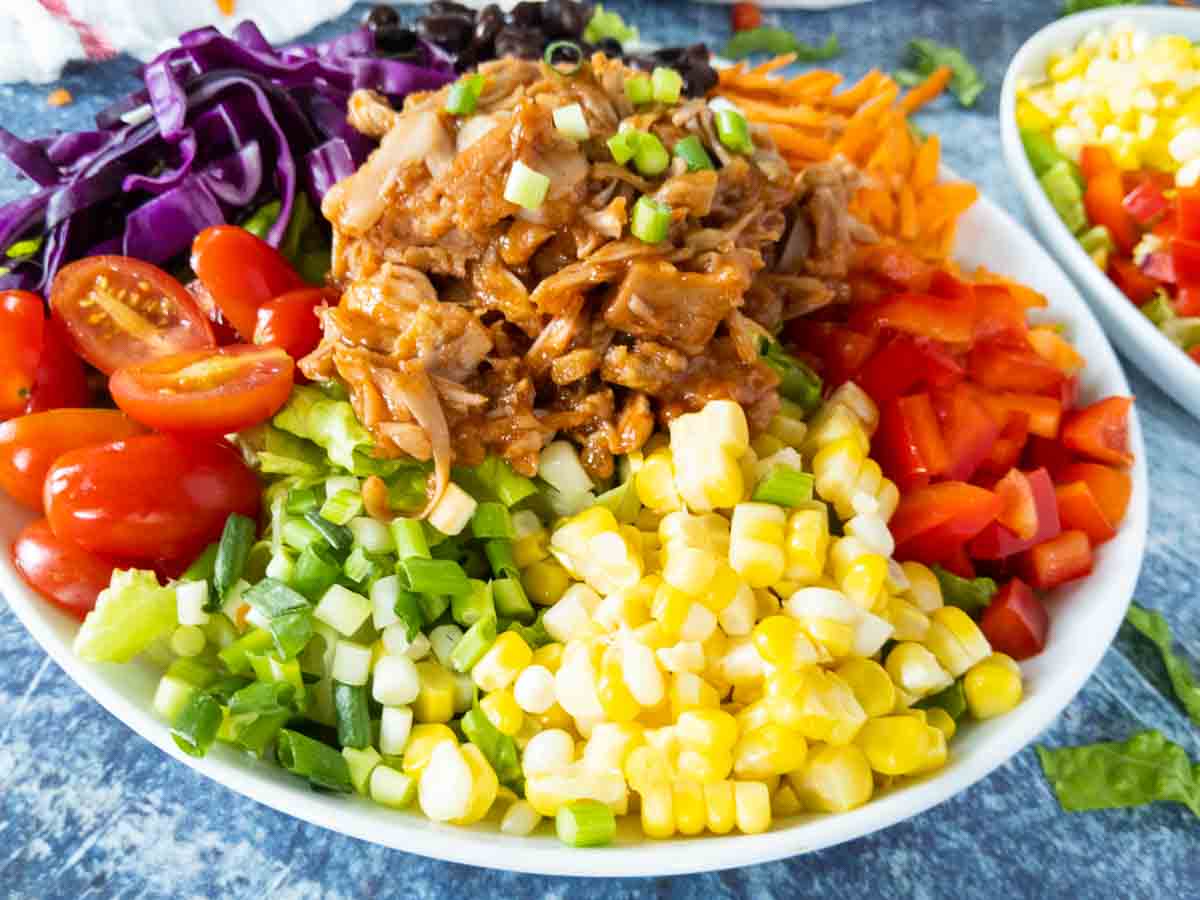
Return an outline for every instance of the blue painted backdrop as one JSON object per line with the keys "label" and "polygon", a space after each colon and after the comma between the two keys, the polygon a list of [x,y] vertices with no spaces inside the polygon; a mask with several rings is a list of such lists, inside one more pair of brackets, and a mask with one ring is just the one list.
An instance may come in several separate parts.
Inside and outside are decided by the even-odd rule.
{"label": "blue painted backdrop", "polygon": [[[651,893],[682,898],[807,895],[852,900],[870,896],[979,898],[992,897],[1200,897],[1200,823],[1179,805],[1070,815],[1060,812],[1029,748],[981,783],[940,807],[870,838],[789,861],[694,877],[599,882],[519,876],[435,862],[352,840],[291,819],[226,790],[168,759],[98,707],[49,660],[0,602],[0,896],[81,898],[234,897],[264,898],[405,896],[563,897],[587,892],[598,900]],[[1023,216],[1017,195],[1005,181],[996,120],[999,86],[1008,60],[1027,36],[1057,15],[1058,0],[973,0],[969,2],[878,0],[868,5],[835,12],[770,14],[811,42],[836,31],[846,52],[833,64],[851,78],[871,67],[894,68],[906,40],[925,35],[962,47],[991,85],[974,110],[962,111],[945,98],[919,118],[921,126],[941,133],[948,162],[1009,210]],[[1196,468],[1200,463],[1200,425],[1129,367],[1145,431],[1152,476],[1151,537],[1136,597],[1166,613],[1196,666],[1200,648],[1200,577],[1195,564],[1200,545]],[[1167,685],[1160,663],[1126,627],[1087,686],[1042,739],[1052,745],[1119,739],[1145,726],[1158,726],[1200,760],[1200,736],[1166,695]],[[0,124],[22,135],[83,127],[96,110],[133,83],[128,59],[69,72],[62,82],[77,100],[61,110],[45,106],[46,88],[0,87]],[[663,43],[723,42],[728,33],[727,9],[674,2],[640,4],[615,0],[612,4]],[[0,201],[28,190],[0,163]]]}

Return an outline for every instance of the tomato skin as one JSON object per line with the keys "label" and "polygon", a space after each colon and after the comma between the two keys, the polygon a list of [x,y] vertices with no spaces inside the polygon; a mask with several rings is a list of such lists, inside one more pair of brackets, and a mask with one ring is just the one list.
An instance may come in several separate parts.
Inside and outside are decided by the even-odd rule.
{"label": "tomato skin", "polygon": [[45,321],[44,305],[40,297],[30,292],[13,290],[0,292],[0,420],[22,415],[32,393],[44,341]]}
{"label": "tomato skin", "polygon": [[38,413],[53,409],[86,407],[90,403],[91,395],[83,363],[71,348],[60,323],[54,319],[48,319],[45,324],[43,346],[33,383],[33,390],[25,410],[27,414]]}
{"label": "tomato skin", "polygon": [[311,353],[320,344],[323,334],[321,322],[316,313],[321,306],[327,304],[329,297],[322,288],[309,288],[290,292],[269,300],[258,309],[254,340],[257,345],[277,346],[283,349],[296,361]]}
{"label": "tomato skin", "polygon": [[143,435],[107,444],[70,451],[58,459],[46,477],[45,512],[55,535],[100,555],[147,562],[183,559],[194,555],[221,535],[226,519],[232,512],[256,518],[261,501],[258,478],[229,444],[175,438],[168,435]]}
{"label": "tomato skin", "polygon": [[[62,268],[54,279],[50,294],[50,306],[78,355],[107,375],[122,366],[184,351],[214,347],[215,339],[208,321],[187,289],[168,273],[146,262],[122,256],[94,256],[78,260]],[[102,304],[117,312],[119,319],[106,316],[100,308]]]}
{"label": "tomato skin", "polygon": [[1111,465],[1128,466],[1133,463],[1133,456],[1128,447],[1128,414],[1133,402],[1132,398],[1115,396],[1106,398],[1070,414],[1062,427],[1062,444],[1071,450],[1098,462]]}
{"label": "tomato skin", "polygon": [[119,411],[95,409],[57,409],[23,416],[0,424],[0,486],[22,505],[40,512],[43,507],[43,490],[46,476],[55,461],[66,452],[123,439],[144,433],[145,429]]}
{"label": "tomato skin", "polygon": [[258,309],[265,303],[280,295],[307,287],[282,254],[268,243],[238,226],[223,225],[206,228],[194,239],[190,266],[212,296],[226,321],[234,327],[244,341],[252,341],[255,333]]}
{"label": "tomato skin", "polygon": [[266,421],[284,405],[293,388],[294,361],[281,348],[233,345],[228,347],[185,353],[119,369],[110,378],[109,388],[115,403],[133,419],[161,431],[219,437]]}
{"label": "tomato skin", "polygon": [[1045,607],[1029,586],[1019,579],[1014,578],[1001,587],[981,616],[980,627],[994,651],[1004,653],[1017,660],[1027,659],[1040,653],[1044,648],[1050,623]]}
{"label": "tomato skin", "polygon": [[733,32],[748,30],[760,27],[762,23],[762,14],[756,3],[740,2],[733,5],[731,12],[731,25]]}
{"label": "tomato skin", "polygon": [[44,518],[27,525],[15,540],[12,549],[12,558],[15,566],[27,583],[51,603],[80,620],[94,607],[99,593],[109,585],[114,564],[87,552],[75,545],[57,538]]}

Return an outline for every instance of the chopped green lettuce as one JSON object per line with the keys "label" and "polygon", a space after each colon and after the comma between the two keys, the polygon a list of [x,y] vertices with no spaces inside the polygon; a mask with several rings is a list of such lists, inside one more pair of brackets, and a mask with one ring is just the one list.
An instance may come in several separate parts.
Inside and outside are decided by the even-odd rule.
{"label": "chopped green lettuce", "polygon": [[1172,635],[1169,625],[1161,614],[1143,608],[1132,603],[1126,618],[1134,628],[1157,646],[1175,694],[1195,724],[1200,727],[1200,686],[1184,659],[1172,651]]}
{"label": "chopped green lettuce", "polygon": [[368,458],[373,442],[371,435],[357,420],[350,402],[328,399],[320,389],[306,386],[297,386],[283,409],[274,417],[273,424],[279,429],[312,442],[324,450],[333,464],[356,474],[362,474],[362,459]]}
{"label": "chopped green lettuce", "polygon": [[1200,816],[1200,764],[1193,764],[1182,747],[1167,740],[1160,732],[1152,730],[1136,734],[1125,743],[1113,742],[1062,748],[1036,747],[1044,772],[1065,811],[1078,811],[1134,806],[1159,801],[1172,801],[1185,804],[1195,815]]}
{"label": "chopped green lettuce", "polygon": [[114,571],[108,588],[100,593],[95,608],[88,614],[75,639],[74,651],[80,658],[92,662],[128,662],[157,640],[167,635],[178,625],[176,594],[173,588],[160,586],[155,574],[150,571],[132,569]]}
{"label": "chopped green lettuce", "polygon": [[828,60],[838,56],[841,50],[837,34],[831,34],[822,44],[814,46],[802,42],[790,31],[776,27],[764,26],[736,32],[722,50],[722,56],[732,60],[740,59],[756,54],[769,54],[775,56],[793,53],[799,62],[814,62]]}
{"label": "chopped green lettuce", "polygon": [[901,85],[912,86],[918,84],[943,65],[949,67],[952,72],[949,88],[963,107],[972,107],[987,85],[977,70],[959,49],[943,45],[929,39],[916,39],[909,43],[906,51],[907,67],[896,72],[895,78]]}

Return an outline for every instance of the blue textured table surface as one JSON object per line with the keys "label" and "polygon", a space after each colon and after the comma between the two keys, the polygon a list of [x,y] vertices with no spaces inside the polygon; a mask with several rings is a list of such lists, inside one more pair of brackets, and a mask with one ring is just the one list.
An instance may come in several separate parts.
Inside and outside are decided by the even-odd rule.
{"label": "blue textured table surface", "polygon": [[[563,897],[587,891],[594,898],[649,894],[687,898],[812,895],[849,900],[885,894],[901,897],[1196,897],[1200,887],[1200,825],[1178,804],[1073,815],[1061,812],[1029,748],[985,780],[942,806],[873,836],[816,854],[710,875],[641,881],[536,878],[445,864],[363,843],[284,816],[227,790],[170,760],[99,707],[46,657],[5,605],[0,602],[0,897],[311,897],[434,896]],[[1006,182],[996,118],[1000,79],[1019,44],[1057,14],[1058,0],[977,0],[970,2],[878,0],[870,5],[832,12],[771,15],[813,42],[835,30],[846,52],[833,65],[853,78],[871,67],[894,68],[905,40],[926,35],[963,47],[991,85],[974,110],[962,111],[945,98],[920,117],[921,126],[942,134],[947,161],[1007,209],[1023,217],[1016,192]],[[1200,545],[1200,506],[1196,501],[1200,425],[1128,365],[1145,433],[1153,486],[1150,541],[1136,597],[1168,615],[1195,668],[1200,644],[1200,578],[1195,561]],[[1083,691],[1042,739],[1053,746],[1122,738],[1144,727],[1158,727],[1200,759],[1200,737],[1172,701],[1161,664],[1126,626]],[[75,96],[75,104],[55,110],[44,104],[48,88],[0,87],[0,124],[22,135],[84,127],[94,112],[133,83],[128,59],[70,71],[61,82]],[[728,33],[726,8],[679,3],[616,2],[610,4],[639,24],[648,37],[671,44],[706,39],[719,46]],[[28,190],[0,163],[0,202]]]}

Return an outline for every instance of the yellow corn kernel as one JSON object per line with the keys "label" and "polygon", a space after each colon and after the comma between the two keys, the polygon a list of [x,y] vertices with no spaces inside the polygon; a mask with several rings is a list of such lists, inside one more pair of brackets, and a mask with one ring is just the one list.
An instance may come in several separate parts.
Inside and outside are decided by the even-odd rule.
{"label": "yellow corn kernel", "polygon": [[472,779],[471,798],[467,813],[462,817],[450,820],[453,824],[464,825],[472,824],[483,819],[496,799],[499,785],[496,773],[482,753],[475,745],[468,743],[460,748],[470,770]]}
{"label": "yellow corn kernel", "polygon": [[733,781],[723,780],[704,785],[704,796],[706,808],[707,828],[710,833],[717,835],[727,834],[734,827],[736,820],[736,807]]}
{"label": "yellow corn kernel", "polygon": [[437,723],[414,724],[404,750],[402,762],[403,773],[412,777],[418,777],[428,763],[434,748],[442,742],[449,741],[457,746],[458,740],[454,733],[447,725]]}
{"label": "yellow corn kernel", "polygon": [[669,782],[663,782],[640,792],[641,807],[640,811],[643,834],[651,838],[666,838],[672,836],[676,829],[672,787]]}
{"label": "yellow corn kernel", "polygon": [[925,765],[930,753],[931,732],[941,734],[938,730],[927,725],[915,717],[904,715],[891,715],[872,719],[864,724],[856,739],[856,743],[864,752],[873,770],[885,775],[902,775],[916,772]]}
{"label": "yellow corn kernel", "polygon": [[786,514],[780,506],[764,503],[738,503],[733,512],[730,534],[729,561],[734,571],[754,588],[764,588],[778,581],[783,575],[786,561],[784,552],[786,524]]}
{"label": "yellow corn kernel", "polygon": [[764,832],[769,829],[771,822],[770,792],[766,784],[756,781],[733,781],[736,824],[739,830],[746,834],[755,834]]}
{"label": "yellow corn kernel", "polygon": [[859,452],[861,457],[865,457],[869,450],[869,437],[857,415],[845,406],[826,403],[811,419],[808,424],[808,431],[801,451],[809,458],[815,458],[822,450],[842,441],[849,441]]}
{"label": "yellow corn kernel", "polygon": [[[887,562],[885,558],[875,553],[866,552],[857,554],[853,559],[841,564],[835,563],[837,567],[836,577],[840,587],[846,597],[864,610],[871,610],[882,590],[887,571]],[[835,544],[831,554],[837,559],[835,555],[839,549],[845,547],[847,552],[860,549],[860,542],[852,538],[840,538]],[[846,547],[852,540],[856,546]]]}
{"label": "yellow corn kernel", "polygon": [[892,518],[899,504],[900,494],[897,485],[889,479],[883,478],[875,496],[877,507],[877,514],[886,523]]}
{"label": "yellow corn kernel", "polygon": [[524,714],[517,702],[511,690],[507,688],[489,693],[479,701],[480,709],[491,723],[502,733],[509,736],[514,736],[519,732],[523,724]]}
{"label": "yellow corn kernel", "polygon": [[804,631],[812,641],[820,647],[831,657],[836,659],[847,656],[853,648],[855,636],[855,627],[848,623],[826,618],[805,617],[802,621]]}
{"label": "yellow corn kernel", "polygon": [[771,433],[768,428],[768,431],[761,434],[754,438],[751,442],[751,448],[759,459],[764,459],[774,454],[788,446],[782,439]]}
{"label": "yellow corn kernel", "polygon": [[551,642],[540,647],[533,651],[531,665],[541,665],[553,673],[557,671],[562,661],[565,645],[559,642]]}
{"label": "yellow corn kernel", "polygon": [[696,835],[704,830],[707,820],[707,810],[705,802],[703,785],[696,781],[684,779],[675,782],[673,786],[673,810],[676,828],[681,835]]}
{"label": "yellow corn kernel", "polygon": [[929,743],[929,747],[924,761],[916,773],[924,773],[934,771],[944,766],[948,759],[948,746],[946,736],[942,730],[931,725],[927,725],[926,730]]}
{"label": "yellow corn kernel", "polygon": [[806,741],[798,734],[780,725],[770,723],[748,733],[743,733],[734,750],[734,773],[740,779],[764,779],[776,775],[781,775],[798,768],[802,765],[807,751]]}
{"label": "yellow corn kernel", "polygon": [[813,460],[812,465],[817,493],[827,502],[834,504],[842,518],[848,518],[852,510],[849,503],[857,484],[860,471],[866,458],[865,453],[859,443],[850,438],[843,438],[830,443],[818,452]]}
{"label": "yellow corn kernel", "polygon": [[875,401],[856,383],[848,380],[838,387],[830,396],[825,404],[831,406],[842,406],[855,415],[869,437],[873,435],[879,423],[880,413]]}
{"label": "yellow corn kernel", "polygon": [[771,615],[760,620],[752,632],[752,640],[760,656],[767,662],[779,669],[792,669],[795,663],[797,638],[802,637],[799,623],[793,618],[783,615]]}
{"label": "yellow corn kernel", "polygon": [[702,750],[685,748],[679,750],[674,765],[681,777],[691,779],[703,784],[710,784],[728,778],[733,768],[733,756],[731,750],[721,749],[712,749]]}
{"label": "yellow corn kernel", "polygon": [[548,535],[544,529],[540,529],[514,541],[512,545],[514,563],[521,569],[524,569],[539,561],[547,558],[549,554],[547,546]]}
{"label": "yellow corn kernel", "polygon": [[560,704],[554,703],[546,712],[536,716],[528,716],[527,719],[532,719],[540,726],[540,730],[559,729],[571,732],[574,728],[574,723],[572,718]]}
{"label": "yellow corn kernel", "polygon": [[960,676],[976,663],[986,658],[991,652],[990,645],[976,623],[961,608],[944,606],[930,613],[930,629],[924,643],[948,672],[955,677]]}
{"label": "yellow corn kernel", "polygon": [[799,691],[791,696],[779,696],[770,698],[776,722],[797,732],[807,739],[841,745],[852,742],[868,718],[849,685],[835,673],[812,667],[806,671]]}
{"label": "yellow corn kernel", "polygon": [[692,598],[663,581],[656,590],[650,609],[650,615],[659,624],[666,639],[672,641],[678,637],[693,602]]}
{"label": "yellow corn kernel", "polygon": [[455,676],[435,661],[425,660],[415,664],[421,681],[418,695],[412,706],[414,721],[425,723],[442,723],[450,721],[454,714]]}
{"label": "yellow corn kernel", "polygon": [[632,749],[626,756],[624,767],[624,776],[630,788],[641,794],[654,786],[666,784],[671,780],[672,774],[669,760],[660,750],[648,744],[643,744]]}
{"label": "yellow corn kernel", "polygon": [[604,655],[597,669],[596,694],[605,716],[609,721],[622,723],[631,722],[636,719],[641,710],[641,706],[633,696],[626,685],[620,657],[611,647]]}
{"label": "yellow corn kernel", "polygon": [[898,688],[914,698],[924,697],[938,692],[953,683],[953,678],[943,669],[938,660],[925,646],[912,642],[901,642],[894,647],[888,655],[885,665],[887,673]]}
{"label": "yellow corn kernel", "polygon": [[[803,446],[807,435],[808,428],[803,419],[803,412],[799,407],[795,407],[792,413],[781,407],[781,411],[772,418],[768,425],[767,434],[782,444],[798,450]],[[760,451],[759,456],[763,457],[771,455]]]}
{"label": "yellow corn kernel", "polygon": [[690,709],[719,708],[720,699],[714,688],[701,678],[691,673],[679,672],[672,675],[668,695],[670,702],[673,720],[677,720],[680,714]]}
{"label": "yellow corn kernel", "polygon": [[970,668],[964,677],[963,686],[968,708],[974,718],[979,719],[991,718],[1011,711],[1022,700],[1023,690],[1020,670],[1014,660],[1004,654],[995,653]]}
{"label": "yellow corn kernel", "polygon": [[569,574],[558,561],[552,558],[546,558],[530,565],[521,572],[522,585],[531,601],[539,606],[551,606],[559,600],[570,585],[571,581]]}
{"label": "yellow corn kernel", "polygon": [[883,476],[881,468],[875,460],[869,458],[864,460],[854,487],[849,498],[851,502],[847,510],[849,515],[853,515],[853,500],[856,495],[863,495],[874,499],[882,488]]}
{"label": "yellow corn kernel", "polygon": [[675,726],[676,738],[684,746],[699,750],[710,749],[732,749],[738,738],[738,726],[733,716],[723,710],[710,708],[700,708],[686,711],[679,716]]}
{"label": "yellow corn kernel", "polygon": [[943,606],[943,599],[940,584],[931,569],[918,562],[910,561],[900,564],[909,584],[906,595],[913,605],[925,613],[930,613]]}
{"label": "yellow corn kernel", "polygon": [[802,804],[792,786],[785,782],[780,785],[773,793],[771,799],[771,811],[774,819],[786,818],[798,814],[804,810]]}
{"label": "yellow corn kernel", "polygon": [[835,670],[838,676],[849,685],[860,705],[868,717],[882,716],[892,711],[895,705],[895,688],[893,682],[883,667],[874,660],[856,657],[843,661]]}
{"label": "yellow corn kernel", "polygon": [[894,631],[892,636],[894,640],[923,642],[927,636],[930,622],[929,617],[915,605],[902,597],[889,597],[887,601],[884,617],[892,624]]}
{"label": "yellow corn kernel", "polygon": [[942,732],[947,741],[952,739],[956,733],[957,726],[955,721],[946,710],[939,707],[932,707],[926,711],[926,719],[927,723]]}
{"label": "yellow corn kernel", "polygon": [[742,585],[736,574],[728,564],[721,559],[714,574],[706,589],[695,598],[713,612],[719,614],[731,603]]}
{"label": "yellow corn kernel", "polygon": [[508,687],[522,670],[532,663],[533,653],[526,642],[516,632],[506,631],[498,636],[497,640],[472,669],[472,678],[479,687],[487,693]]}
{"label": "yellow corn kernel", "polygon": [[669,448],[663,447],[650,452],[645,458],[642,466],[635,475],[635,489],[642,504],[649,509],[658,513],[681,509],[682,502],[675,487],[673,456]]}
{"label": "yellow corn kernel", "polygon": [[822,503],[819,508],[797,509],[788,519],[785,550],[787,562],[784,575],[790,580],[809,584],[822,576],[825,566],[829,547],[829,529],[827,508]]}
{"label": "yellow corn kernel", "polygon": [[649,602],[653,596],[651,592],[648,597],[642,587],[648,579],[644,578],[633,589],[615,592],[604,599],[595,610],[592,617],[594,623],[607,631],[615,631],[622,627],[634,629],[649,621]]}
{"label": "yellow corn kernel", "polygon": [[596,771],[612,771],[623,773],[628,755],[634,749],[644,744],[645,729],[637,723],[620,723],[604,722],[595,726],[580,757],[583,761],[586,768]]}
{"label": "yellow corn kernel", "polygon": [[863,805],[871,798],[874,788],[871,766],[862,749],[852,744],[843,746],[822,746],[809,753],[804,765],[799,770],[789,774],[788,779],[806,809],[822,812],[845,812]]}

